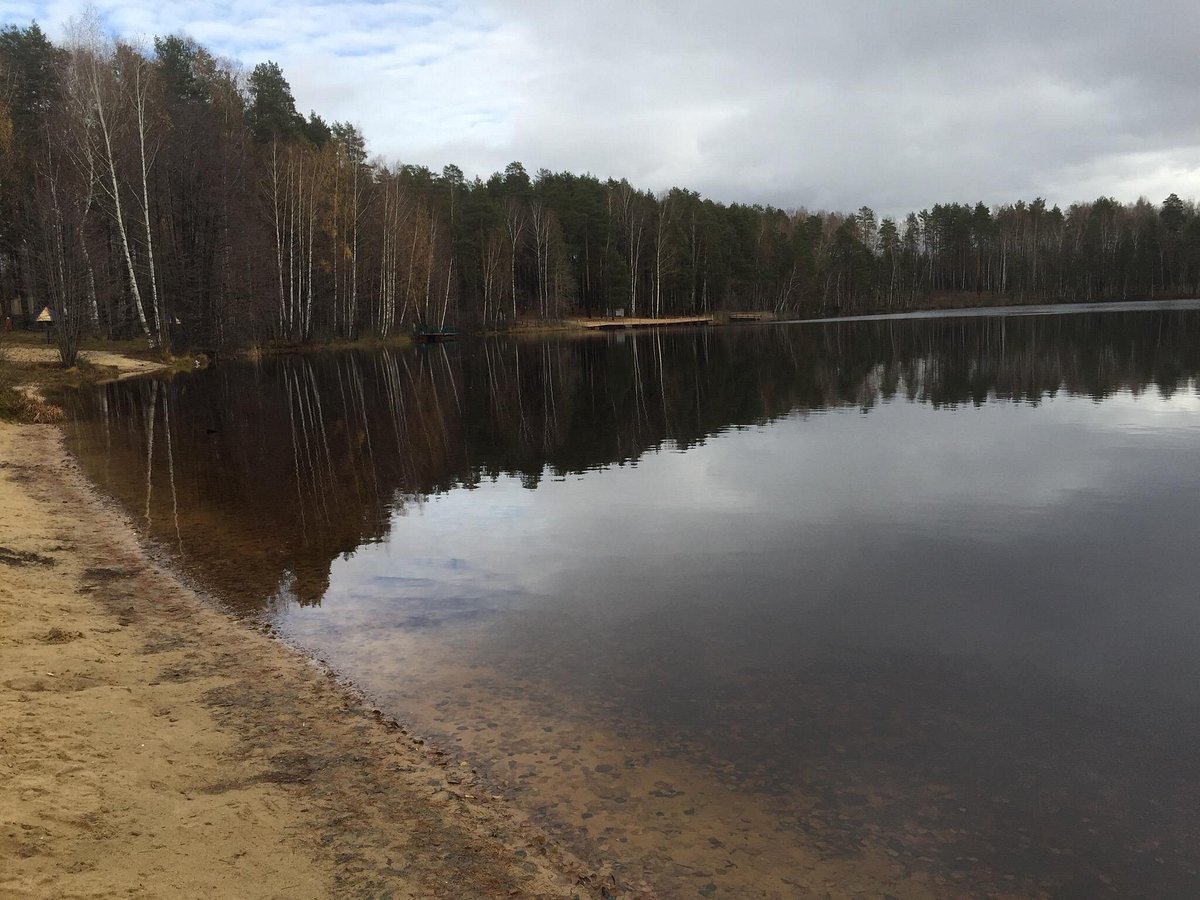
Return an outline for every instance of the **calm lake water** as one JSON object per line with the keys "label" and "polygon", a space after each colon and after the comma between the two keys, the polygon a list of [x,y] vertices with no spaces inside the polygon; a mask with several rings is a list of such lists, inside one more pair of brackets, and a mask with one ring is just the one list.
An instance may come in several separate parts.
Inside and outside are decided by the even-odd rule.
{"label": "calm lake water", "polygon": [[122,503],[152,541],[236,613],[264,620],[351,678],[379,705],[452,754],[467,793],[503,793],[612,875],[612,893],[674,896],[1005,896],[1197,898],[1200,883],[1200,303],[1028,315],[944,316],[622,334],[542,341],[481,341],[395,352],[308,355],[107,385],[74,396],[69,439],[89,474]]}

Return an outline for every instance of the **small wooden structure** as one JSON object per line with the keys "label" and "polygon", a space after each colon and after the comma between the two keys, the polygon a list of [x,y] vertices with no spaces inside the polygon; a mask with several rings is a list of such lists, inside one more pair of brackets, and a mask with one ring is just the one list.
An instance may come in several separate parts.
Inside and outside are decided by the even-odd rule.
{"label": "small wooden structure", "polygon": [[413,323],[413,339],[419,343],[428,343],[455,340],[459,334],[453,328],[434,326],[423,323]]}
{"label": "small wooden structure", "polygon": [[729,320],[732,322],[739,321],[774,321],[778,318],[775,313],[770,311],[742,311],[728,313]]}
{"label": "small wooden structure", "polygon": [[688,325],[706,325],[713,324],[714,318],[711,314],[690,316],[641,317],[601,318],[587,318],[571,319],[571,323],[580,327],[593,330],[602,329],[619,329],[644,327]]}
{"label": "small wooden structure", "polygon": [[34,321],[36,325],[43,328],[46,336],[46,343],[50,343],[52,330],[55,320],[54,315],[49,306],[45,306]]}

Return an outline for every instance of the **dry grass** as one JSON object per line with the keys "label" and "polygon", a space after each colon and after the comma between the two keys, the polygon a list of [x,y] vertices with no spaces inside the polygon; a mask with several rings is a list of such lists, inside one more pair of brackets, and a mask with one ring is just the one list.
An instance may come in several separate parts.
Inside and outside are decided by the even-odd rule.
{"label": "dry grass", "polygon": [[0,420],[7,421],[25,421],[27,399],[16,387],[16,370],[11,361],[6,347],[0,344]]}
{"label": "dry grass", "polygon": [[51,424],[63,421],[66,417],[63,409],[58,405],[48,402],[40,396],[36,389],[32,388],[26,391],[19,391],[22,395],[23,407],[19,421],[35,424]]}
{"label": "dry grass", "polygon": [[44,400],[37,386],[26,384],[28,373],[24,368],[13,363],[5,347],[0,346],[0,420],[21,423],[46,424],[62,421],[63,413],[61,408]]}
{"label": "dry grass", "polygon": [[18,371],[5,343],[0,343],[0,421],[15,422],[25,421],[25,409],[28,399],[17,387],[18,383]]}
{"label": "dry grass", "polygon": [[104,376],[103,371],[83,360],[70,369],[62,369],[52,348],[44,346],[44,338],[32,341],[27,334],[16,333],[4,336],[0,343],[0,420],[11,422],[41,424],[60,422],[64,412],[46,397],[53,397],[63,389],[76,387]]}

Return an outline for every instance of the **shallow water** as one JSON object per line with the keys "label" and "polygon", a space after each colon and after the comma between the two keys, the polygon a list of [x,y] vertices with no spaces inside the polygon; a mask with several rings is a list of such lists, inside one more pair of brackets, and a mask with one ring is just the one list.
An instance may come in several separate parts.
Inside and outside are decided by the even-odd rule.
{"label": "shallow water", "polygon": [[283,634],[344,672],[385,708],[449,750],[462,764],[463,792],[507,792],[563,839],[610,866],[615,891],[670,896],[957,895],[1200,897],[1200,613],[1195,546],[1200,535],[1200,311],[1190,307],[736,327],[536,341],[483,341],[394,353],[301,356],[105,386],[75,397],[69,438],[86,467],[184,569],[239,614],[268,617]]}

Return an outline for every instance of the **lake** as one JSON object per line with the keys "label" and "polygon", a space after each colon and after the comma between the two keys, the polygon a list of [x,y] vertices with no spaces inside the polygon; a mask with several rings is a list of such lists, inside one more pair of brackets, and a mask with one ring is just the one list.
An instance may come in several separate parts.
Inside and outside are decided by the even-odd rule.
{"label": "lake", "polygon": [[68,442],[90,476],[122,504],[149,542],[234,614],[263,623],[345,675],[382,709],[451,754],[467,792],[503,794],[610,875],[614,895],[1200,897],[1200,302],[743,326],[541,339],[488,339],[394,351],[300,355],[99,386],[70,397]]}

